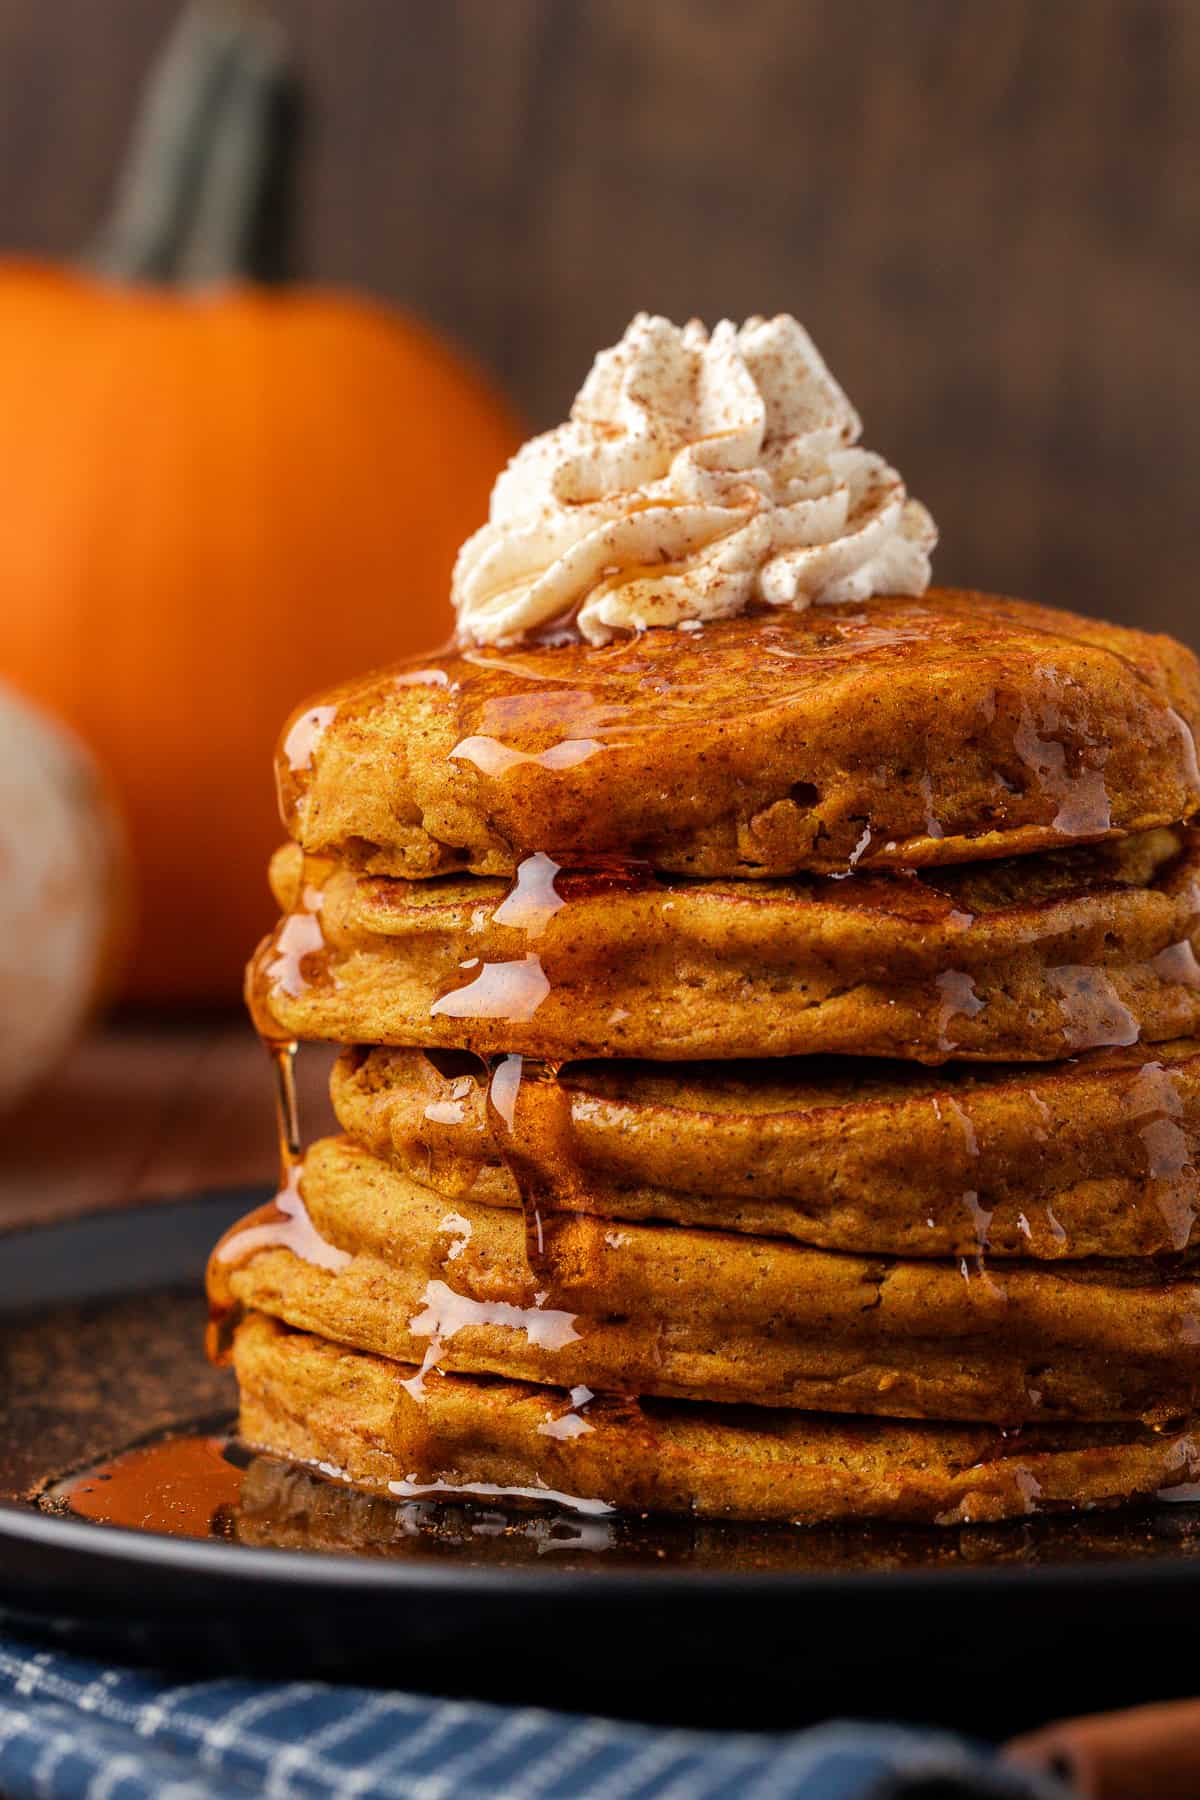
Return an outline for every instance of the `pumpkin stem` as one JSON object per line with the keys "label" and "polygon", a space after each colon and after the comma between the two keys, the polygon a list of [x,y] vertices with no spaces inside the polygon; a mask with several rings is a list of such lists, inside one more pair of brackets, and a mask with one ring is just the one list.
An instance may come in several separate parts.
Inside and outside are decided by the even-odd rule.
{"label": "pumpkin stem", "polygon": [[292,172],[298,125],[298,94],[287,65],[281,32],[249,5],[232,0],[193,0],[185,9],[158,58],[145,89],[111,215],[84,258],[89,267],[108,279],[203,285],[240,279],[283,280]]}

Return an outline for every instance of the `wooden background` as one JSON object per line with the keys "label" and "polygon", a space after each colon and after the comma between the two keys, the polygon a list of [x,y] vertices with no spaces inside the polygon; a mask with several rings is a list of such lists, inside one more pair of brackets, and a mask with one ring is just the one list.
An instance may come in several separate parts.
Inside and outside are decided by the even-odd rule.
{"label": "wooden background", "polygon": [[[1198,637],[1192,592],[1200,406],[1196,321],[1200,228],[1200,3],[1179,0],[278,0],[270,7],[291,36],[309,100],[300,250],[307,273],[405,301],[454,331],[504,376],[539,426],[560,418],[596,347],[611,341],[639,306],[681,318],[792,309],[806,322],[868,421],[868,443],[893,456],[942,526],[939,578],[1007,589]],[[163,0],[0,0],[0,244],[66,255],[90,233],[107,196],[138,82],[175,9]]]}

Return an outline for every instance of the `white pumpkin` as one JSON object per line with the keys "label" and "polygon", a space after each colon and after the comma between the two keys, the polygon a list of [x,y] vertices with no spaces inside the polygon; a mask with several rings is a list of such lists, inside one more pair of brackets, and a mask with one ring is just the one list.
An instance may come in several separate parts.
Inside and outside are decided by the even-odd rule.
{"label": "white pumpkin", "polygon": [[0,1107],[11,1104],[49,1072],[78,1033],[111,976],[122,916],[124,834],[91,754],[63,726],[0,683]]}

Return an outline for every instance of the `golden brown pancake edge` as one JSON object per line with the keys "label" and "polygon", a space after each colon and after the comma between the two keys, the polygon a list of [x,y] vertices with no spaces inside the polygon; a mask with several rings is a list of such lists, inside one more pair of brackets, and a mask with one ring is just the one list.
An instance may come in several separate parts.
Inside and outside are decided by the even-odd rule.
{"label": "golden brown pancake edge", "polygon": [[447,1492],[516,1489],[621,1509],[816,1524],[867,1518],[944,1525],[994,1521],[1068,1508],[1110,1506],[1196,1480],[1200,1459],[1189,1425],[1164,1434],[1119,1428],[1058,1426],[1007,1436],[986,1428],[839,1419],[655,1403],[635,1409],[598,1409],[590,1429],[568,1437],[545,1432],[567,1412],[566,1395],[513,1382],[434,1375],[422,1404],[407,1392],[404,1368],[251,1315],[238,1328],[233,1356],[241,1394],[241,1436],[255,1449],[337,1472],[367,1490],[405,1499],[415,1487]]}
{"label": "golden brown pancake edge", "polygon": [[832,1053],[917,1060],[1053,1060],[1098,1046],[1170,1039],[1200,1032],[1200,970],[1191,939],[1200,929],[1200,832],[1161,829],[1104,845],[916,876],[801,877],[789,882],[641,880],[539,890],[535,901],[500,882],[467,877],[424,883],[365,876],[325,863],[303,864],[292,846],[272,865],[279,896],[293,907],[257,953],[248,975],[248,997],[263,1035],[529,1055],[555,1061],[593,1055],[682,1060]]}
{"label": "golden brown pancake edge", "polygon": [[506,875],[532,850],[571,864],[618,856],[688,875],[760,877],[881,862],[914,867],[1010,854],[1188,819],[1200,805],[1193,733],[1200,728],[1200,665],[1175,641],[996,596],[935,588],[919,598],[876,597],[859,605],[738,618],[691,633],[658,630],[611,646],[450,653],[336,688],[298,710],[281,737],[280,790],[289,827],[308,852],[352,861],[367,871],[421,878],[454,870]]}
{"label": "golden brown pancake edge", "polygon": [[987,1267],[834,1254],[788,1242],[666,1226],[622,1225],[576,1215],[548,1222],[547,1267],[530,1272],[521,1215],[503,1209],[446,1201],[344,1139],[328,1139],[308,1151],[300,1185],[308,1220],[342,1267],[326,1267],[286,1246],[297,1241],[289,1220],[273,1245],[269,1224],[255,1214],[258,1236],[239,1240],[236,1227],[210,1260],[209,1294],[219,1312],[264,1312],[295,1327],[396,1361],[502,1375],[569,1388],[909,1418],[983,1420],[1008,1426],[1047,1418],[1163,1420],[1191,1412],[1200,1375],[1200,1283],[1131,1264]]}
{"label": "golden brown pancake edge", "polygon": [[[614,1219],[668,1222],[798,1240],[832,1250],[907,1256],[974,1257],[983,1231],[989,1258],[1175,1257],[1200,1237],[1200,1040],[1090,1052],[1060,1066],[947,1065],[935,1072],[918,1066],[817,1058],[743,1064],[630,1064],[615,1062],[567,1065],[560,1080],[562,1127],[542,1152],[541,1175],[562,1206]],[[343,1052],[333,1071],[331,1097],[343,1131],[446,1199],[516,1207],[519,1193],[487,1106],[488,1065],[467,1054],[364,1047]],[[554,1078],[537,1068],[524,1072],[535,1081]]]}

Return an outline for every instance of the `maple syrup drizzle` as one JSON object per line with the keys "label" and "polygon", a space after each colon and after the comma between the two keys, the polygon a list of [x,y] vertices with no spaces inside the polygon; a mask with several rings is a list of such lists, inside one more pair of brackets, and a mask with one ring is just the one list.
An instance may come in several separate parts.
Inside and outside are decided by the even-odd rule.
{"label": "maple syrup drizzle", "polygon": [[448,1100],[431,1102],[424,1107],[422,1116],[433,1123],[452,1127],[464,1125],[467,1117],[467,1106],[466,1091],[470,1085],[470,1077],[461,1077],[452,1085],[451,1096]]}
{"label": "maple syrup drizzle", "polygon": [[227,1274],[261,1251],[280,1247],[331,1273],[338,1273],[352,1263],[351,1255],[328,1241],[316,1228],[300,1190],[303,1171],[302,1146],[295,1079],[295,1061],[298,1046],[294,1040],[264,1041],[274,1070],[276,1097],[276,1121],[281,1177],[276,1196],[225,1232],[210,1257],[210,1318],[207,1342],[209,1357],[215,1362],[227,1362],[229,1355],[229,1326],[236,1309]]}
{"label": "maple syrup drizzle", "polygon": [[555,1235],[564,1218],[577,1216],[569,1211],[570,1187],[577,1178],[578,1159],[572,1143],[570,1094],[560,1080],[560,1065],[540,1063],[530,1066],[521,1055],[509,1055],[498,1059],[487,1080],[486,1101],[489,1122],[505,1165],[516,1186],[523,1216],[526,1260],[533,1278],[553,1290],[559,1272],[555,1252]]}
{"label": "maple syrup drizzle", "polygon": [[984,1008],[985,1003],[977,994],[973,977],[965,971],[947,970],[936,976],[934,984],[939,995],[937,1029],[939,1051],[944,1055],[950,1055],[960,1047],[960,1041],[951,1028],[953,1021],[958,1018],[974,1019]]}
{"label": "maple syrup drizzle", "polygon": [[934,815],[934,807],[931,772],[926,770],[918,783],[925,816],[925,835],[932,839],[939,840],[946,834]]}
{"label": "maple syrup drizzle", "polygon": [[445,1346],[465,1327],[489,1325],[523,1332],[530,1346],[554,1352],[582,1336],[576,1328],[577,1315],[566,1310],[545,1307],[545,1293],[536,1296],[534,1306],[528,1307],[501,1300],[481,1301],[457,1292],[445,1281],[429,1280],[417,1310],[407,1322],[412,1335],[429,1339],[429,1348],[415,1376],[401,1383],[415,1400],[425,1398],[425,1377],[440,1365]]}
{"label": "maple syrup drizzle", "polygon": [[571,1091],[563,1079],[561,1064],[531,1062],[516,1054],[497,1059],[487,1082],[487,1112],[495,1143],[518,1191],[523,1219],[526,1262],[531,1274],[546,1293],[589,1311],[603,1310],[613,1258],[634,1241],[630,1233],[613,1230],[611,1221],[596,1211],[573,1132]]}
{"label": "maple syrup drizzle", "polygon": [[[571,1316],[583,1320],[604,1315],[610,1304],[612,1260],[627,1253],[635,1234],[612,1229],[612,1221],[591,1210],[591,1198],[573,1133],[571,1093],[557,1064],[532,1063],[517,1054],[497,1059],[487,1075],[486,1112],[504,1164],[515,1183],[522,1212],[526,1266],[539,1286],[539,1300],[576,1309]],[[571,1393],[572,1412],[548,1420],[541,1430],[549,1437],[578,1436],[590,1422],[577,1416],[582,1399],[620,1414],[625,1430],[638,1432],[649,1456],[655,1454],[656,1430],[640,1403],[641,1393],[653,1389],[661,1362],[661,1329],[652,1321],[641,1320],[642,1331],[632,1340],[619,1387],[598,1398],[580,1389]]]}
{"label": "maple syrup drizzle", "polygon": [[[552,1353],[579,1339],[581,1316],[601,1308],[606,1262],[629,1238],[608,1228],[609,1221],[581,1216],[578,1204],[585,1198],[580,1163],[572,1137],[571,1098],[557,1063],[529,1063],[520,1054],[477,1059],[488,1124],[502,1163],[516,1186],[523,1221],[524,1261],[536,1291],[532,1308],[503,1300],[480,1300],[456,1292],[450,1280],[429,1282],[408,1330],[430,1342],[421,1368],[404,1384],[411,1399],[424,1401],[426,1379],[440,1366],[446,1345],[464,1325],[494,1324],[524,1332],[529,1343]],[[643,865],[616,860],[587,869],[568,869],[543,851],[521,857],[509,891],[492,913],[492,922],[536,943],[571,898],[611,887],[642,886],[653,878]],[[434,1014],[526,1020],[551,988],[537,951],[527,949],[522,959],[465,970],[473,979],[433,1002]],[[543,1433],[549,1437],[574,1437],[592,1428],[581,1409],[596,1398],[585,1389],[574,1389],[566,1412],[548,1414]],[[631,1392],[603,1398],[621,1409],[627,1424],[646,1434],[650,1454],[652,1430],[638,1399],[639,1372],[629,1370]],[[444,1266],[456,1259],[453,1247],[444,1258]]]}
{"label": "maple syrup drizzle", "polygon": [[1014,750],[1057,809],[1051,827],[1066,838],[1098,838],[1111,829],[1111,806],[1102,770],[1109,754],[1106,744],[1091,742],[1085,747],[1094,761],[1072,773],[1068,771],[1066,746],[1054,736],[1041,735],[1059,730],[1063,720],[1055,707],[1046,706],[1040,720],[1035,721],[1028,707],[1023,708],[1019,725],[1013,736]]}
{"label": "maple syrup drizzle", "polygon": [[214,1254],[218,1263],[236,1266],[264,1249],[281,1248],[289,1250],[304,1261],[333,1273],[343,1270],[353,1261],[352,1256],[324,1238],[314,1224],[303,1199],[300,1187],[302,1168],[298,1163],[289,1172],[287,1181],[267,1206],[251,1216],[222,1240]]}
{"label": "maple syrup drizzle", "polygon": [[506,1486],[479,1482],[462,1484],[443,1482],[422,1483],[413,1475],[402,1480],[389,1481],[388,1492],[400,1500],[436,1496],[440,1498],[468,1500],[476,1498],[527,1501],[564,1508],[588,1516],[602,1516],[612,1514],[616,1509],[608,1502],[601,1499],[571,1495],[543,1486]]}
{"label": "maple syrup drizzle", "polygon": [[279,1157],[281,1185],[286,1185],[301,1154],[302,1144],[300,1132],[298,1101],[295,1078],[295,1068],[298,1045],[295,1039],[265,1042],[271,1064],[275,1087],[275,1112]]}
{"label": "maple syrup drizzle", "polygon": [[1043,1209],[1048,1227],[1057,1244],[1064,1247],[1068,1241],[1068,1234],[1054,1213],[1050,1203],[1046,1202]]}
{"label": "maple syrup drizzle", "polygon": [[530,938],[540,937],[551,919],[567,902],[554,885],[562,866],[544,853],[539,852],[524,858],[518,864],[512,889],[492,915],[493,922],[522,931]]}
{"label": "maple syrup drizzle", "polygon": [[1191,940],[1186,938],[1167,947],[1151,959],[1151,966],[1160,979],[1168,983],[1193,989],[1200,988],[1200,965]]}
{"label": "maple syrup drizzle", "polygon": [[1158,1062],[1146,1062],[1139,1071],[1129,1090],[1127,1102],[1143,1148],[1145,1178],[1166,1225],[1172,1249],[1179,1253],[1188,1250],[1197,1221],[1198,1191],[1197,1171],[1192,1157],[1190,1136],[1183,1123],[1185,1108],[1181,1073]]}
{"label": "maple syrup drizzle", "polygon": [[550,1413],[538,1428],[539,1434],[561,1440],[568,1440],[590,1432],[595,1429],[586,1416],[586,1409],[595,1398],[592,1390],[583,1385],[578,1385],[569,1390],[567,1411],[556,1414]]}
{"label": "maple syrup drizzle", "polygon": [[508,746],[496,737],[484,734],[476,734],[462,739],[449,754],[451,759],[468,761],[488,776],[505,776],[520,765],[534,765],[551,771],[572,768],[588,760],[606,747],[596,739],[587,738],[562,740],[537,753],[525,752]]}
{"label": "maple syrup drizzle", "polygon": [[[509,1299],[481,1299],[453,1287],[454,1266],[469,1248],[472,1227],[461,1215],[451,1211],[441,1220],[440,1233],[448,1239],[441,1261],[447,1279],[431,1278],[424,1287],[418,1306],[406,1324],[410,1334],[429,1343],[418,1371],[401,1383],[412,1400],[425,1401],[427,1378],[442,1366],[446,1347],[461,1330],[474,1326],[495,1326],[521,1332],[531,1347],[552,1353],[580,1339],[577,1310],[551,1304],[551,1287],[542,1284],[534,1294],[532,1306]],[[526,1229],[526,1263],[533,1282],[540,1281],[543,1268],[551,1266],[545,1245],[542,1218],[525,1170],[534,1167],[534,1158],[524,1159],[516,1146],[516,1105],[521,1084],[522,1058],[513,1056],[498,1059],[493,1068],[484,1058],[477,1059],[489,1114],[500,1125],[496,1135],[502,1149],[512,1143],[513,1164],[509,1165],[518,1186]],[[428,1456],[436,1455],[436,1445],[427,1445]]]}
{"label": "maple syrup drizzle", "polygon": [[483,961],[474,957],[459,965],[467,979],[437,998],[430,1007],[430,1015],[461,1019],[497,1019],[516,1023],[529,1021],[550,993],[551,985],[539,956],[531,952],[514,961]]}
{"label": "maple syrup drizzle", "polygon": [[1103,969],[1093,965],[1062,965],[1046,971],[1047,986],[1057,995],[1060,1029],[1066,1054],[1102,1047],[1128,1047],[1140,1041],[1140,1027],[1136,1017],[1120,998],[1111,979]]}
{"label": "maple syrup drizzle", "polygon": [[324,899],[323,889],[314,883],[305,883],[301,891],[299,904],[284,917],[267,943],[265,955],[262,960],[262,976],[269,992],[281,991],[293,999],[300,998],[309,991],[320,971],[312,967],[313,958],[327,959],[328,949],[321,918]]}
{"label": "maple syrup drizzle", "polygon": [[568,868],[545,852],[534,852],[519,859],[510,888],[492,912],[477,908],[473,931],[494,925],[514,934],[524,945],[523,953],[509,958],[466,957],[458,966],[458,976],[431,1003],[430,1015],[469,1020],[495,1020],[526,1024],[549,996],[554,984],[542,953],[538,949],[552,921],[572,900],[619,888],[627,891],[656,885],[656,878],[645,863],[623,859],[600,859],[584,868]]}
{"label": "maple syrup drizzle", "polygon": [[936,1115],[941,1119],[943,1105],[953,1124],[963,1165],[962,1204],[970,1220],[975,1243],[973,1257],[960,1260],[960,1270],[968,1284],[973,1277],[981,1281],[992,1299],[1007,1303],[1006,1285],[996,1278],[987,1260],[994,1209],[986,1206],[981,1200],[977,1183],[981,1152],[976,1128],[967,1107],[954,1095],[944,1095],[940,1101],[935,1096],[932,1103]]}
{"label": "maple syrup drizzle", "polygon": [[305,773],[311,770],[315,751],[320,741],[338,713],[337,704],[317,705],[301,715],[288,729],[281,744],[281,755],[292,775]]}

